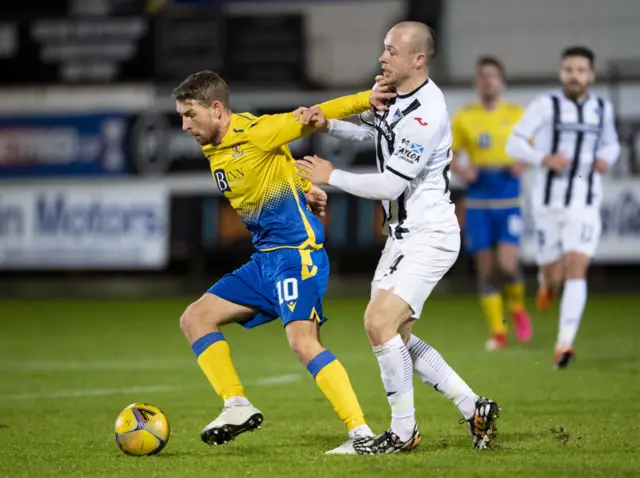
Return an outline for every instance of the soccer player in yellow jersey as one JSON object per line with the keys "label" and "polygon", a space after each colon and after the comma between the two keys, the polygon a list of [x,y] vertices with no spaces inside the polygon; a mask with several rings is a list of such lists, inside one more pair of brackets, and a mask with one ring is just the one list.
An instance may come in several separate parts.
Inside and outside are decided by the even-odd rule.
{"label": "soccer player in yellow jersey", "polygon": [[[345,369],[331,352],[323,348],[319,340],[319,327],[324,321],[322,302],[329,274],[329,262],[324,247],[324,227],[310,208],[305,193],[314,194],[310,181],[299,178],[287,143],[313,132],[313,125],[303,125],[290,113],[256,117],[248,113],[234,113],[230,110],[228,86],[220,76],[210,71],[203,71],[187,77],[173,92],[178,114],[182,117],[183,129],[201,145],[218,188],[230,202],[251,233],[256,252],[248,263],[222,278],[184,312],[180,321],[182,331],[191,344],[199,365],[224,404],[223,412],[200,432],[202,440],[211,445],[227,443],[241,433],[259,428],[264,416],[248,399],[232,362],[228,343],[220,330],[221,325],[239,323],[249,329],[281,318],[291,348],[315,379],[317,384],[348,428],[350,440],[328,453],[353,453],[353,439],[372,436]],[[325,116],[338,119],[369,110],[373,106],[385,110],[386,100],[396,96],[383,85],[373,90],[319,104]],[[315,197],[320,203],[327,198],[316,188]]]}
{"label": "soccer player in yellow jersey", "polygon": [[[467,184],[465,199],[465,235],[467,251],[474,256],[478,276],[480,300],[485,315],[489,323],[492,336],[486,344],[488,350],[500,349],[506,345],[506,328],[503,316],[503,299],[498,285],[499,273],[506,282],[506,299],[515,327],[516,337],[523,342],[529,341],[532,335],[531,322],[524,303],[525,291],[519,260],[519,242],[523,227],[520,206],[520,176],[524,167],[505,154],[505,144],[513,128],[523,114],[523,109],[519,106],[500,99],[504,85],[505,73],[500,61],[492,57],[482,57],[477,61],[475,84],[479,97],[478,101],[462,108],[455,117],[452,125],[454,153],[451,170]],[[465,150],[470,162],[466,165],[462,164],[459,153]]]}

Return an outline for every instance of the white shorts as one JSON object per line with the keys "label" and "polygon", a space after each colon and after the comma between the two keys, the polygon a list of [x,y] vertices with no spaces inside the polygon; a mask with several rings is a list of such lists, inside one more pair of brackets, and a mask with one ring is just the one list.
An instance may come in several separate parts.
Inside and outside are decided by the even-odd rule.
{"label": "white shorts", "polygon": [[461,242],[459,233],[425,233],[417,232],[406,236],[401,240],[395,240],[389,237],[383,250],[372,281],[371,292],[372,298],[377,289],[388,290],[394,287],[394,293],[408,304],[413,311],[413,318],[419,318],[425,302],[437,284],[457,260]]}
{"label": "white shorts", "polygon": [[601,233],[601,219],[599,207],[589,207],[589,208],[569,210],[545,209],[533,211],[535,229],[536,255],[538,265],[545,265],[556,261],[568,252],[577,252],[592,257],[596,251]]}

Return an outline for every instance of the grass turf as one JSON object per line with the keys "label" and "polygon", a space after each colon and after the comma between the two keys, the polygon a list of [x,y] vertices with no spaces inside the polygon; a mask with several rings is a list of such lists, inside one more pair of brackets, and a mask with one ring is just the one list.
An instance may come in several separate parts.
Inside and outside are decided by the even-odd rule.
{"label": "grass turf", "polygon": [[[345,440],[347,433],[318,389],[288,348],[281,326],[276,322],[248,332],[234,325],[224,330],[232,348],[233,357],[250,398],[266,415],[263,430],[241,436],[228,446],[212,448],[200,442],[197,432],[219,413],[220,402],[209,387],[179,329],[178,318],[188,300],[132,301],[0,301],[0,476],[110,476],[180,477],[187,476],[284,476],[327,477],[388,475],[532,477],[579,476],[640,476],[640,426],[636,421],[640,383],[639,321],[640,297],[591,297],[577,342],[577,361],[568,371],[554,371],[550,364],[557,325],[556,312],[534,313],[534,338],[529,345],[513,344],[507,349],[491,353],[482,350],[487,333],[474,297],[435,297],[428,304],[414,332],[436,347],[476,392],[494,398],[502,407],[498,440],[491,451],[472,451],[466,427],[458,424],[459,414],[449,401],[416,380],[416,410],[424,441],[414,453],[376,457],[326,456],[322,453]],[[327,300],[326,309],[330,320],[322,331],[323,341],[345,365],[371,426],[378,432],[389,426],[389,412],[377,365],[360,322],[366,300]],[[158,456],[137,458],[122,455],[114,442],[113,425],[119,410],[136,400],[158,404],[168,415],[173,431],[167,446]]]}

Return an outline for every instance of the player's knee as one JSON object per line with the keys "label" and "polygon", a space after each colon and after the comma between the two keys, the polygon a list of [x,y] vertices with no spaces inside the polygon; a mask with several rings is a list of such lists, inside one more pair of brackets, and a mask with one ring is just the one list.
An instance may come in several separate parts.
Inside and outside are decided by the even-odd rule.
{"label": "player's knee", "polygon": [[542,270],[543,274],[544,282],[547,288],[554,290],[560,289],[565,279],[566,274],[564,266],[561,261],[550,265],[543,266]]}
{"label": "player's knee", "polygon": [[368,307],[365,312],[364,321],[364,327],[368,337],[372,345],[380,345],[397,333],[397,327],[394,327],[384,309],[376,307]]}
{"label": "player's knee", "polygon": [[477,279],[479,284],[494,284],[495,280],[495,275],[493,271],[492,270],[488,270],[482,271],[479,270],[477,275]]}
{"label": "player's knee", "polygon": [[583,254],[574,252],[569,252],[565,258],[565,279],[581,279],[586,278],[590,260],[589,257]]}
{"label": "player's knee", "polygon": [[198,302],[190,304],[183,313],[180,318],[180,328],[183,334],[188,338],[193,335],[193,331],[197,322],[198,322],[199,310]]}
{"label": "player's knee", "polygon": [[523,279],[522,272],[517,259],[513,260],[506,260],[500,261],[499,265],[502,276],[506,279],[506,281],[511,283],[520,281]]}
{"label": "player's knee", "polygon": [[189,339],[197,338],[201,335],[200,332],[203,327],[209,328],[212,326],[216,327],[218,326],[215,312],[206,307],[201,301],[196,301],[187,307],[180,318],[180,328],[184,335]]}
{"label": "player's knee", "polygon": [[309,361],[319,354],[323,349],[319,340],[317,326],[313,321],[295,321],[287,324],[286,329],[287,338],[290,348],[302,363],[306,365]]}

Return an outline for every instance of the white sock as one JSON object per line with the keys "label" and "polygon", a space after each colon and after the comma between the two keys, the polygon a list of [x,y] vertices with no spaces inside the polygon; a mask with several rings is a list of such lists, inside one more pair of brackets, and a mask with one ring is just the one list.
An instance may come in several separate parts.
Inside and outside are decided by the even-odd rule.
{"label": "white sock", "polygon": [[360,437],[370,437],[374,436],[374,435],[369,426],[365,424],[366,425],[361,425],[354,428],[348,432],[349,439],[354,439]]}
{"label": "white sock", "polygon": [[251,405],[251,403],[247,398],[238,396],[234,396],[225,401],[224,404],[225,407],[240,406],[247,406]]}
{"label": "white sock", "polygon": [[451,400],[458,408],[466,420],[473,416],[475,411],[475,403],[478,397],[460,376],[450,367],[439,353],[435,349],[415,335],[411,335],[409,340],[408,347],[413,362],[414,370],[421,380]]}
{"label": "white sock", "polygon": [[372,347],[377,357],[381,371],[382,382],[387,393],[387,398],[390,405],[392,414],[391,429],[403,442],[411,438],[416,424],[412,381],[413,367],[410,354],[400,335],[396,335],[384,344]]}
{"label": "white sock", "polygon": [[556,347],[562,346],[571,347],[577,333],[584,310],[587,298],[587,283],[585,279],[567,279],[564,284],[564,289],[562,295],[560,309],[560,317],[559,330]]}

